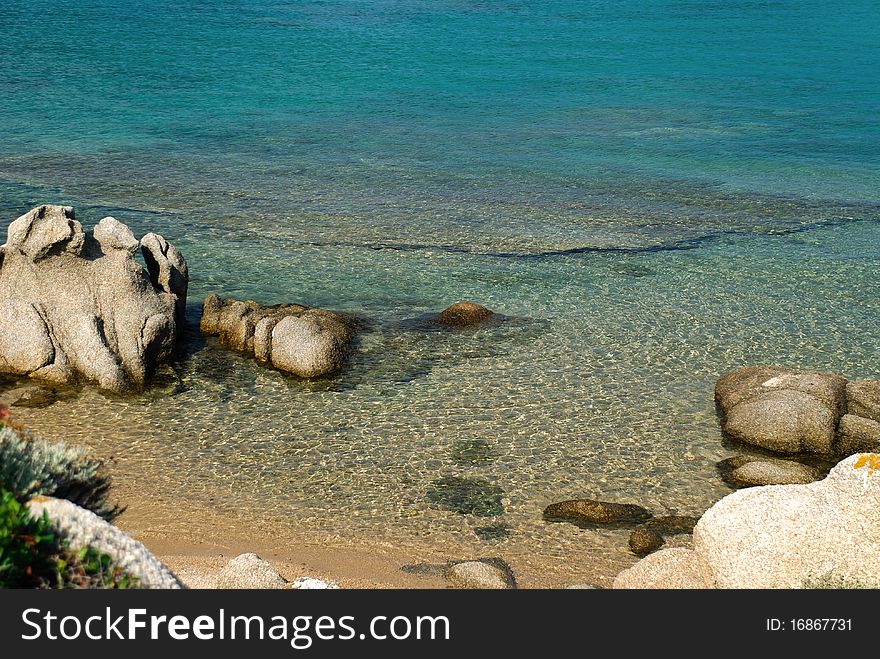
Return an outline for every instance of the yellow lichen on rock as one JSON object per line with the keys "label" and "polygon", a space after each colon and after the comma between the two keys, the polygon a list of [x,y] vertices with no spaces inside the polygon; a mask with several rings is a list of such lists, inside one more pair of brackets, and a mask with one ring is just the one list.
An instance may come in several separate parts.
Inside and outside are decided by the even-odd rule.
{"label": "yellow lichen on rock", "polygon": [[867,468],[870,475],[876,470],[880,471],[880,455],[873,453],[865,453],[860,456],[853,465],[853,469],[857,469]]}

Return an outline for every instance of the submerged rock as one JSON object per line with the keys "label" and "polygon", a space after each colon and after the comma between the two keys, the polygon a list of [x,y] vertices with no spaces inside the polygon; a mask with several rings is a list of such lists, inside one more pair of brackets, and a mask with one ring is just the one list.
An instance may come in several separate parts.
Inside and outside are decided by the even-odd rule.
{"label": "submerged rock", "polygon": [[205,297],[200,325],[203,334],[218,336],[221,344],[236,351],[252,354],[259,362],[269,364],[280,370],[304,378],[314,378],[333,374],[339,371],[351,349],[354,336],[354,322],[344,316],[327,311],[294,304],[285,304],[266,307],[255,302],[221,298],[213,293]]}
{"label": "submerged rock", "polygon": [[643,557],[661,548],[665,541],[659,533],[643,528],[637,528],[632,531],[629,540],[629,546],[632,552],[638,556]]}
{"label": "submerged rock", "polygon": [[444,576],[452,588],[469,589],[515,589],[517,585],[512,570],[502,559],[481,559],[474,561],[466,561],[453,564],[444,572]]}
{"label": "submerged rock", "polygon": [[217,576],[215,587],[219,589],[286,589],[292,586],[267,562],[254,553],[244,553],[230,560]]}
{"label": "submerged rock", "polygon": [[511,530],[508,524],[501,523],[480,527],[474,528],[475,535],[481,540],[488,542],[498,542],[509,538],[511,534]]}
{"label": "submerged rock", "polygon": [[128,228],[113,218],[103,218],[92,232],[84,232],[71,207],[43,206],[34,209],[9,225],[7,242],[0,248],[0,371],[60,384],[81,380],[93,382],[110,391],[142,388],[157,364],[170,357],[182,323],[181,299],[185,299],[187,286],[185,260],[177,253],[177,263],[183,270],[173,289],[164,288],[159,278],[151,277],[134,259],[138,243]]}
{"label": "submerged rock", "polygon": [[717,466],[724,480],[730,484],[739,487],[746,487],[768,485],[799,484],[811,483],[820,479],[822,474],[818,469],[794,461],[769,458],[758,458],[747,456],[736,456],[719,462]]}
{"label": "submerged rock", "polygon": [[32,516],[40,516],[45,512],[54,530],[68,541],[69,547],[75,551],[89,546],[101,554],[107,554],[115,565],[138,580],[138,587],[154,589],[180,589],[184,587],[178,578],[140,543],[89,510],[84,509],[69,501],[47,497],[35,497],[28,502],[27,506]]}
{"label": "submerged rock", "polygon": [[488,321],[495,315],[494,312],[483,306],[469,302],[457,302],[452,305],[440,313],[436,321],[442,325],[461,328],[473,326]]}
{"label": "submerged rock", "polygon": [[698,517],[678,515],[667,515],[652,518],[642,524],[641,528],[663,535],[671,535],[690,534],[699,520]]}
{"label": "submerged rock", "polygon": [[447,510],[460,514],[487,517],[501,515],[504,511],[502,500],[503,492],[502,488],[482,478],[468,478],[451,476],[434,480],[427,492],[427,497],[429,501]]}
{"label": "submerged rock", "polygon": [[581,499],[579,500],[569,500],[549,505],[544,511],[544,519],[548,521],[560,521],[569,522],[581,526],[635,524],[651,519],[652,514],[643,507],[633,504],[624,504],[604,502],[595,500]]}
{"label": "submerged rock", "polygon": [[55,403],[58,398],[57,393],[53,390],[49,388],[36,385],[25,386],[6,391],[0,394],[0,404],[16,407],[31,408],[45,408]]}

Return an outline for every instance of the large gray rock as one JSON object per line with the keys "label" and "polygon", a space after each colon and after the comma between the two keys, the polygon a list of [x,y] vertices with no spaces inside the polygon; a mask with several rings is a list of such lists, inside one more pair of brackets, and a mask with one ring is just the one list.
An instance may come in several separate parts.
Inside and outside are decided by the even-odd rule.
{"label": "large gray rock", "polygon": [[499,559],[484,559],[473,561],[466,561],[453,564],[443,573],[452,588],[467,589],[511,589],[516,588],[516,583],[512,572],[507,564]]}
{"label": "large gray rock", "polygon": [[69,501],[47,497],[35,497],[28,502],[27,506],[32,516],[39,517],[45,512],[55,532],[67,539],[70,548],[74,550],[90,547],[100,553],[108,555],[114,564],[130,575],[138,579],[138,587],[152,589],[180,589],[184,587],[178,578],[162,563],[149,552],[142,544],[88,510],[84,509]]}
{"label": "large gray rock", "polygon": [[846,388],[847,404],[847,413],[880,422],[880,381],[874,380],[856,380],[848,383]]}
{"label": "large gray rock", "polygon": [[14,221],[9,227],[7,241],[0,249],[0,372],[28,376],[54,383],[67,383],[78,380],[93,381],[105,389],[117,391],[141,388],[157,364],[171,355],[180,325],[175,312],[186,291],[186,279],[176,282],[176,291],[166,290],[135,261],[136,240],[126,226],[109,217],[101,221],[93,232],[85,233],[70,207],[40,206]]}
{"label": "large gray rock", "polygon": [[730,438],[781,453],[807,453],[832,454],[837,423],[846,410],[846,378],[830,373],[793,371],[770,366],[755,366],[738,369],[722,376],[716,384],[715,397],[723,416],[723,430]]}
{"label": "large gray rock", "polygon": [[742,588],[800,588],[821,582],[843,583],[875,588],[880,586],[880,524],[876,514],[880,501],[880,454],[864,453],[851,456],[839,463],[824,480],[804,485],[775,485],[740,490],[724,498],[705,513],[694,530],[694,549],[666,550],[655,553],[619,575],[614,584],[615,588],[678,588],[684,574],[691,587]]}
{"label": "large gray rock", "polygon": [[254,553],[244,553],[230,560],[218,575],[215,586],[219,589],[287,589],[291,587],[290,583],[286,580],[267,562]]}
{"label": "large gray rock", "polygon": [[354,323],[348,318],[328,311],[291,304],[266,307],[255,302],[221,298],[213,293],[205,298],[200,326],[203,333],[218,336],[221,343],[234,350],[254,355],[258,361],[303,378],[312,378],[333,374],[341,369],[351,348],[354,334]]}
{"label": "large gray rock", "polygon": [[706,579],[723,588],[800,588],[806,582],[829,576],[874,587],[880,586],[880,524],[876,512],[880,503],[880,457],[876,454],[858,454],[841,461],[824,480],[806,485],[786,485],[759,487],[741,490],[724,498],[703,515],[694,532],[694,549],[708,569]]}

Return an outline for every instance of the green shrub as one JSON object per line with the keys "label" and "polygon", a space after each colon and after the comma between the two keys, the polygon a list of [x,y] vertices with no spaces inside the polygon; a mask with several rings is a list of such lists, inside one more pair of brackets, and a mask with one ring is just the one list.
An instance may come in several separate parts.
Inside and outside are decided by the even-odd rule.
{"label": "green shrub", "polygon": [[39,587],[54,574],[56,562],[54,556],[57,550],[56,539],[45,514],[39,518],[31,518],[27,508],[20,504],[10,492],[3,490],[0,493],[0,588],[20,588]]}
{"label": "green shrub", "polygon": [[75,552],[68,549],[66,541],[56,536],[45,513],[39,518],[31,517],[27,508],[18,501],[10,491],[0,490],[0,588],[115,588],[120,589],[136,587],[137,581],[111,562],[111,558],[88,547]]}
{"label": "green shrub", "polygon": [[109,476],[104,472],[102,462],[89,457],[84,449],[70,446],[62,442],[49,442],[33,438],[18,428],[10,424],[8,417],[0,417],[0,487],[12,492],[19,501],[28,501],[32,496],[42,495],[66,499],[93,512],[110,521],[121,512],[120,508],[107,502],[111,482]]}

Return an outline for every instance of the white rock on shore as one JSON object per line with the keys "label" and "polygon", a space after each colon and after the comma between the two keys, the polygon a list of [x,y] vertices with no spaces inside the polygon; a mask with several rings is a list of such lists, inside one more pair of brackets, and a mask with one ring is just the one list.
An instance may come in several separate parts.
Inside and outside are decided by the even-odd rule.
{"label": "white rock on shore", "polygon": [[516,589],[516,583],[512,572],[507,564],[499,559],[483,559],[455,563],[444,572],[444,576],[452,588],[465,589]]}
{"label": "white rock on shore", "polygon": [[217,576],[215,588],[220,589],[288,589],[290,585],[269,563],[254,553],[244,553],[230,560]]}
{"label": "white rock on shore", "polygon": [[311,577],[303,576],[299,577],[292,582],[287,581],[270,563],[254,553],[244,553],[230,560],[218,575],[214,587],[218,589],[295,589],[300,590],[323,589],[339,589],[338,584]]}
{"label": "white rock on shore", "polygon": [[48,497],[35,497],[28,502],[27,506],[32,516],[40,516],[45,512],[54,530],[68,540],[70,548],[74,550],[90,547],[102,554],[107,554],[114,564],[138,580],[138,587],[150,589],[180,589],[184,587],[174,573],[148,551],[145,546],[90,511],[80,507],[70,501]]}
{"label": "white rock on shore", "polygon": [[724,498],[704,514],[694,530],[694,550],[666,550],[655,553],[619,575],[614,583],[614,588],[680,588],[681,574],[686,574],[689,587],[746,588],[801,588],[821,580],[880,588],[880,520],[876,513],[880,505],[880,454],[865,453],[851,456],[838,464],[824,480],[804,485],[763,486],[738,491]]}

